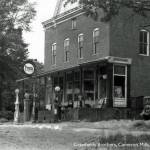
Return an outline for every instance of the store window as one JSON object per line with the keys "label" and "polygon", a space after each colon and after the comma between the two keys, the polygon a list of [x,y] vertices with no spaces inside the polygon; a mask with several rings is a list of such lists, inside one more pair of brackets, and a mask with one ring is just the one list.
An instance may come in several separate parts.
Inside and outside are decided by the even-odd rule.
{"label": "store window", "polygon": [[65,62],[68,62],[69,60],[69,51],[70,39],[68,38],[64,40],[64,50],[65,58]]}
{"label": "store window", "polygon": [[53,43],[52,46],[52,65],[55,65],[56,63],[56,43]]}
{"label": "store window", "polygon": [[[46,93],[45,93],[46,95],[45,96],[47,96],[45,97],[46,99],[45,100],[46,100],[46,106],[47,104],[51,104],[52,103],[52,99],[54,98],[52,97],[52,81],[50,76],[47,76],[45,79],[46,81],[45,83],[46,83],[46,86],[45,87],[46,87]],[[43,95],[43,93],[44,91],[42,91],[40,90],[41,95]],[[42,85],[39,85],[42,86]],[[43,86],[44,86],[44,85]],[[43,87],[44,88],[44,87]]]}
{"label": "store window", "polygon": [[72,103],[73,103],[73,73],[72,72],[68,72],[67,74],[66,72],[66,96],[67,102]]}
{"label": "store window", "polygon": [[118,65],[114,65],[114,70],[113,81],[114,79],[113,88],[114,92],[113,90],[114,103],[114,106],[119,107],[126,107],[127,91],[127,67],[125,66]]}
{"label": "store window", "polygon": [[78,101],[78,97],[80,94],[80,85],[81,87],[80,82],[80,71],[75,71],[74,74],[74,101]]}
{"label": "store window", "polygon": [[97,29],[94,29],[93,34],[93,54],[97,54],[99,41],[99,28],[95,28]]}
{"label": "store window", "polygon": [[144,56],[149,56],[149,32],[145,30],[140,30],[139,37],[139,54],[146,55]]}
{"label": "store window", "polygon": [[84,70],[84,85],[83,83],[84,87],[84,91],[85,97],[87,100],[92,100],[93,102],[94,98],[94,92],[95,94],[94,89],[94,70]]}
{"label": "store window", "polygon": [[[63,76],[55,75],[53,77],[53,85],[54,95],[55,93],[56,94],[55,87],[58,86],[60,87],[59,95],[59,99],[60,101],[58,102],[62,102],[63,100],[63,91],[64,87],[63,84],[64,80],[63,82]],[[55,96],[56,96],[56,95],[55,95]]]}
{"label": "store window", "polygon": [[78,56],[79,58],[83,58],[83,47],[84,39],[84,35],[83,34],[79,34],[78,37]]}

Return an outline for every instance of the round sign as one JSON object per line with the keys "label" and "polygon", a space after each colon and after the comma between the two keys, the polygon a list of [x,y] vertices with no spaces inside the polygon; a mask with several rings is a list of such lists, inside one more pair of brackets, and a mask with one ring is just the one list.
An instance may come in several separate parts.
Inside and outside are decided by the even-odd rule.
{"label": "round sign", "polygon": [[28,62],[24,64],[24,72],[28,75],[32,75],[34,73],[35,69],[33,64],[29,62]]}

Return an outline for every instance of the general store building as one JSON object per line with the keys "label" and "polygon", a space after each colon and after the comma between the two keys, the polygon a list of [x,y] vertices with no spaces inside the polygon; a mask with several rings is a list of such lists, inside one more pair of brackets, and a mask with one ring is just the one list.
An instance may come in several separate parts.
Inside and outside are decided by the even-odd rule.
{"label": "general store building", "polygon": [[[61,90],[60,92],[61,104],[65,106],[71,106],[72,108],[76,108],[80,107],[80,101],[82,101],[82,107],[99,108],[102,102],[107,108],[130,108],[130,101],[131,97],[136,97],[149,95],[150,89],[150,67],[149,44],[149,33],[150,27],[149,12],[148,17],[144,17],[137,14],[130,9],[124,8],[121,9],[119,15],[115,16],[108,22],[103,22],[99,19],[97,22],[91,18],[86,16],[82,6],[79,5],[78,0],[75,0],[67,3],[67,0],[58,0],[55,12],[53,18],[42,23],[45,30],[45,73],[42,73],[46,80],[46,88],[45,105],[53,105],[55,94],[55,87],[59,86]],[[104,12],[99,9],[99,18],[104,17]]]}

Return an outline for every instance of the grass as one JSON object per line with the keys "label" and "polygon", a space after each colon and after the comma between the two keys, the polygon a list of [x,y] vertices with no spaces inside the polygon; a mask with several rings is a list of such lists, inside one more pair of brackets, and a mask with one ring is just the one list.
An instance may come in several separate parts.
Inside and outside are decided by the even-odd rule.
{"label": "grass", "polygon": [[[150,135],[146,135],[134,136],[130,134],[126,135],[118,134],[116,135],[111,135],[108,137],[101,137],[103,136],[95,137],[90,137],[81,142],[84,146],[79,147],[75,150],[81,150],[79,149],[86,150],[118,150],[150,150]],[[93,144],[94,142],[94,146]]]}
{"label": "grass", "polygon": [[150,121],[146,121],[141,120],[133,122],[132,127],[133,128],[139,129],[142,130],[149,130],[150,128]]}
{"label": "grass", "polygon": [[[121,120],[119,121],[113,120],[109,121],[105,121],[94,123],[93,123],[97,129],[105,128],[98,134],[94,136],[89,137],[80,141],[82,144],[86,144],[88,145],[81,148],[79,147],[75,150],[81,150],[79,149],[86,150],[130,150],[150,150],[150,132],[148,132],[150,128],[150,121],[137,120],[133,121],[129,120]],[[90,144],[93,143],[97,146],[90,146],[87,144]],[[102,144],[101,145],[101,146],[98,145]]]}

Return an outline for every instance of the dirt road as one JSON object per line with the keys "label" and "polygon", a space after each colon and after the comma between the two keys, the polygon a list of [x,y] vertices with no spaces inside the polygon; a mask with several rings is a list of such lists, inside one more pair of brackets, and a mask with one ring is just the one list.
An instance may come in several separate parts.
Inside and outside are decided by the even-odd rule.
{"label": "dirt road", "polygon": [[[141,143],[146,144],[142,146],[145,147],[149,150],[148,144],[150,144],[150,133],[143,129],[139,129],[131,128],[131,124],[134,124],[130,121],[120,122],[114,122],[89,123],[79,122],[81,123],[70,123],[48,124],[32,124],[22,125],[6,124],[0,125],[0,150],[82,150],[96,150],[96,143],[110,144],[105,146],[115,147],[111,149],[121,150],[123,147],[121,144],[125,143],[140,144],[139,139],[135,140],[130,139],[136,139],[132,137],[134,136],[139,138],[141,138]],[[136,149],[136,150],[140,149],[140,145],[132,145],[132,150]],[[99,146],[97,149],[103,150],[107,150],[107,148],[103,148]],[[118,149],[116,144],[120,144],[119,147]],[[113,143],[115,145],[109,145]],[[106,140],[108,137],[108,141]],[[142,149],[145,150],[147,149]]]}

